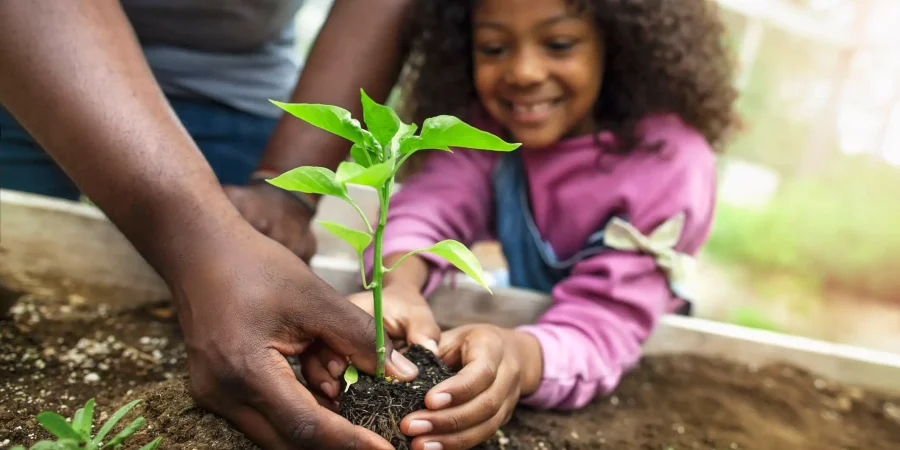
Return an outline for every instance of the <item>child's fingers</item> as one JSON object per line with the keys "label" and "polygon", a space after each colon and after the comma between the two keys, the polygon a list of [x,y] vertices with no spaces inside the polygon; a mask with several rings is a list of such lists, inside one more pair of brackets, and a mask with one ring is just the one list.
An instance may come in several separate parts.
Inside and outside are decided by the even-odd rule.
{"label": "child's fingers", "polygon": [[471,400],[456,406],[435,411],[420,411],[410,414],[401,421],[401,429],[406,435],[415,436],[426,434],[431,435],[444,435],[458,433],[490,420],[501,412],[508,399],[513,398],[518,398],[518,388],[516,382],[517,373],[507,363],[500,366],[496,379],[488,388]]}
{"label": "child's fingers", "polygon": [[430,308],[426,306],[421,306],[413,309],[410,313],[406,326],[406,339],[411,344],[419,344],[435,353],[439,352],[437,343],[441,336],[441,331],[435,320]]}
{"label": "child's fingers", "polygon": [[491,386],[498,375],[498,371],[504,354],[503,341],[499,336],[491,337],[490,331],[483,331],[479,329],[467,334],[466,342],[461,345],[460,356],[463,367],[457,374],[432,388],[426,395],[425,401],[428,408],[434,410],[462,404],[470,401]]}
{"label": "child's fingers", "polygon": [[516,401],[508,397],[503,399],[497,413],[489,419],[457,432],[446,434],[429,434],[414,438],[411,448],[415,450],[430,450],[434,449],[449,450],[467,450],[485,441],[493,436],[499,428],[507,422],[512,414]]}

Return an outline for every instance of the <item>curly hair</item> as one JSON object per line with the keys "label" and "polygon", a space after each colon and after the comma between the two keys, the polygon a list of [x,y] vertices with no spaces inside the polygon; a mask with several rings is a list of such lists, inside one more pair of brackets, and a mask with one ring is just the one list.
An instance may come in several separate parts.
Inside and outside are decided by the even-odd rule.
{"label": "curly hair", "polygon": [[[720,151],[727,135],[736,122],[733,106],[737,94],[732,84],[733,64],[724,41],[725,31],[714,1],[707,0],[569,0],[573,7],[592,14],[604,38],[607,51],[602,87],[593,112],[598,131],[611,131],[618,142],[605,150],[617,153],[629,153],[644,145],[635,129],[640,120],[654,113],[674,113],[704,136],[716,152]],[[405,117],[418,123],[433,115],[452,114],[465,119],[472,104],[478,101],[473,78],[471,24],[472,10],[478,0],[416,0],[409,16],[407,41],[411,52],[401,84],[400,111]]]}

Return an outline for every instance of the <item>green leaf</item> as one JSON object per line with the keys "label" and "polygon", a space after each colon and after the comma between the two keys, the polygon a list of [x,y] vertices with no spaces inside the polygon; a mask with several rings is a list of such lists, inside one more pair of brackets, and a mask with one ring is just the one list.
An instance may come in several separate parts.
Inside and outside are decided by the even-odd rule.
{"label": "green leaf", "polygon": [[9,450],[26,450],[26,448],[24,446],[18,445],[13,447]]}
{"label": "green leaf", "polygon": [[345,391],[343,392],[347,392],[351,385],[355,384],[358,380],[358,372],[356,368],[352,364],[347,367],[344,373],[344,380],[346,384]]}
{"label": "green leaf", "polygon": [[347,161],[343,162],[339,165],[335,179],[336,182],[342,184],[354,184],[370,186],[377,189],[382,187],[390,177],[393,170],[395,159],[392,158],[385,162],[377,164],[367,168],[360,165],[354,162]]}
{"label": "green leaf", "polygon": [[83,448],[79,445],[82,441],[71,439],[61,439],[56,443],[62,448],[68,450],[80,450]]}
{"label": "green leaf", "polygon": [[492,292],[485,281],[483,269],[475,256],[466,246],[459,242],[454,240],[444,240],[426,249],[417,250],[409,253],[431,253],[444,258],[472,278],[483,287],[490,292]]}
{"label": "green leaf", "polygon": [[376,156],[372,155],[365,147],[359,144],[355,144],[351,147],[350,154],[355,162],[364,167],[369,167],[374,164],[377,160]]}
{"label": "green leaf", "polygon": [[61,439],[71,439],[79,441],[81,440],[80,435],[66,422],[65,418],[57,413],[50,411],[45,411],[37,414],[37,419],[41,426],[54,435]]}
{"label": "green leaf", "polygon": [[159,446],[163,438],[160,436],[155,439],[147,444],[141,447],[139,450],[156,450]]}
{"label": "green leaf", "polygon": [[88,400],[84,408],[79,408],[72,420],[72,426],[76,432],[80,434],[85,441],[89,440],[94,411],[95,400],[93,398]]}
{"label": "green leaf", "polygon": [[383,148],[389,147],[394,137],[400,129],[402,122],[392,108],[377,103],[373,100],[362,89],[360,89],[363,109],[363,116],[367,128],[381,145]]}
{"label": "green leaf", "polygon": [[358,121],[353,119],[350,112],[342,108],[331,105],[300,103],[285,103],[273,100],[269,101],[292,115],[313,125],[349,140],[355,143],[361,143],[363,140],[362,129]]}
{"label": "green leaf", "polygon": [[110,441],[103,445],[102,449],[110,448],[114,448],[117,446],[122,444],[125,440],[131,436],[143,425],[145,421],[144,417],[138,417],[111,439]]}
{"label": "green leaf", "polygon": [[423,149],[433,149],[450,151],[450,147],[455,147],[508,152],[516,149],[522,144],[514,143],[508,143],[493,134],[480,130],[467,124],[454,116],[442,115],[429,118],[424,121],[421,133],[418,137],[410,137],[404,140],[401,145],[400,153],[404,154]]}
{"label": "green leaf", "polygon": [[92,445],[98,445],[108,434],[117,423],[135,406],[143,400],[138,399],[128,403],[115,412],[111,418],[106,422],[91,442]]}
{"label": "green leaf", "polygon": [[327,221],[318,221],[322,226],[333,234],[350,244],[358,253],[362,253],[371,242],[372,236],[368,233],[356,230],[335,222]]}
{"label": "green leaf", "polygon": [[330,195],[340,197],[346,196],[346,188],[335,180],[336,174],[327,168],[312,166],[304,166],[293,169],[267,181],[271,184],[286,190],[317,194]]}
{"label": "green leaf", "polygon": [[[59,442],[47,440],[42,440],[31,446],[30,450],[67,450],[73,447],[68,447]],[[24,447],[15,447],[20,448],[24,449]]]}

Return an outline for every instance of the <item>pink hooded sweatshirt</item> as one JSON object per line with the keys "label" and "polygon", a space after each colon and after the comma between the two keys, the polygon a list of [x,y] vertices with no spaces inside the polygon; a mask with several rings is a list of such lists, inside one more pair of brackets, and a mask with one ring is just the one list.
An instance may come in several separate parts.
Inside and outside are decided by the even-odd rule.
{"label": "pink hooded sweatshirt", "polygon": [[[626,156],[602,154],[594,139],[612,140],[611,133],[567,139],[543,150],[520,148],[527,176],[533,216],[540,233],[562,260],[580,251],[591,234],[601,227],[612,213],[627,216],[628,222],[645,235],[678,213],[686,213],[683,231],[675,251],[694,255],[708,237],[714,212],[716,177],[714,153],[702,135],[672,115],[648,118],[640,128],[647,142],[664,142],[661,152],[637,152]],[[543,376],[538,390],[520,400],[522,404],[545,409],[576,409],[615,389],[623,374],[641,356],[641,347],[662,315],[672,311],[682,302],[670,290],[665,273],[658,267],[653,256],[637,252],[610,250],[579,261],[567,277],[552,288],[553,305],[535,323],[517,329],[535,336],[542,346]],[[470,247],[476,241],[494,239],[491,173],[501,153],[455,148],[453,153],[432,150],[421,172],[407,180],[391,200],[384,242],[384,256],[425,248],[445,239],[455,239]],[[434,267],[424,292],[427,296],[438,285],[446,271],[454,268],[445,260],[430,254],[419,254]],[[364,256],[371,271],[372,248]]]}

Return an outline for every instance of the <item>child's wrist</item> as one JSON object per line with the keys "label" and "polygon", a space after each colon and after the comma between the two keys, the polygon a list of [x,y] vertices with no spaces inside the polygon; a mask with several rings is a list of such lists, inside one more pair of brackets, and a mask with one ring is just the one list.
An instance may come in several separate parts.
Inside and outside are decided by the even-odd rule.
{"label": "child's wrist", "polygon": [[519,358],[521,366],[520,371],[521,395],[526,396],[532,394],[537,391],[541,383],[543,376],[543,351],[539,340],[533,335],[529,333],[517,330],[510,330]]}

